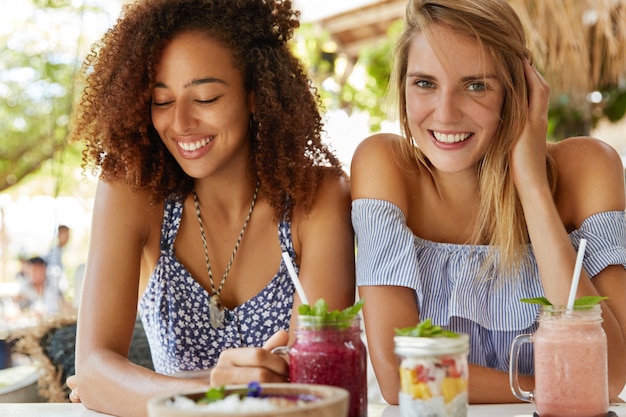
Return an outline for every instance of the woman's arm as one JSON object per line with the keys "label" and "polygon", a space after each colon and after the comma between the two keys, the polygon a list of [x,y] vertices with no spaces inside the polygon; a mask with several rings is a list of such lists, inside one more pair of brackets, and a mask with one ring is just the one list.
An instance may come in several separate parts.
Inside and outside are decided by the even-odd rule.
{"label": "woman's arm", "polygon": [[[399,364],[394,352],[394,343],[395,329],[417,325],[419,318],[415,291],[408,287],[381,285],[379,286],[359,286],[359,296],[364,299],[363,315],[368,345],[368,349],[372,364],[383,398],[391,404],[397,404],[400,385],[399,374]],[[351,171],[352,199],[370,198],[388,201],[396,205],[406,214],[408,210],[408,199],[404,190],[404,176],[398,164],[399,146],[400,137],[388,134],[378,134],[366,139],[359,144],[352,160]],[[357,256],[367,256],[363,251],[359,252],[357,236]]]}
{"label": "woman's arm", "polygon": [[[566,139],[553,147],[552,152],[558,167],[559,181],[556,198],[557,206],[547,196],[526,201],[524,207],[530,236],[547,298],[556,304],[566,304],[576,256],[561,218],[573,228],[578,229],[583,221],[593,214],[609,211],[625,211],[623,169],[617,153],[606,144],[590,139]],[[610,298],[602,303],[603,327],[607,336],[609,365],[609,391],[611,398],[616,398],[623,388],[626,381],[626,349],[625,345],[626,325],[626,269],[621,265],[610,265],[590,280],[582,269],[576,297],[602,295]]]}
{"label": "woman's arm", "polygon": [[[306,214],[301,211],[294,215],[294,220],[297,224],[294,239],[297,255],[296,261],[300,267],[299,277],[308,300],[312,305],[318,298],[325,298],[330,310],[346,308],[354,304],[356,287],[354,262],[355,256],[354,236],[351,220],[350,184],[347,177],[338,178],[325,175],[319,186],[316,198],[310,213]],[[294,329],[297,312],[301,300],[297,297],[293,307],[291,328]],[[291,342],[295,336],[291,331]]]}
{"label": "woman's arm", "polygon": [[[296,263],[300,266],[299,277],[309,302],[313,303],[320,298],[324,298],[331,310],[345,308],[355,303],[354,238],[350,218],[350,191],[347,179],[326,176],[321,183],[314,203],[310,213],[306,214],[299,210],[295,210],[292,225],[294,248],[297,254]],[[211,385],[246,383],[252,380],[268,382],[284,382],[288,375],[288,368],[282,356],[269,353],[273,347],[290,344],[295,340],[295,326],[298,307],[302,302],[296,294],[294,301],[289,336],[284,332],[278,332],[270,338],[262,348],[229,349],[223,352],[211,374]]]}
{"label": "woman's arm", "polygon": [[383,397],[389,404],[398,404],[398,395],[400,387],[399,370],[399,363],[394,351],[394,343],[395,329],[414,326],[419,322],[419,318],[414,290],[406,287],[390,286],[360,286],[359,291],[360,297],[365,299],[363,314],[370,358]]}
{"label": "woman's arm", "polygon": [[[537,71],[527,65],[526,74],[530,91],[529,118],[524,131],[516,144],[512,158],[512,173],[522,206],[546,297],[554,304],[566,305],[576,257],[576,253],[568,236],[568,229],[578,229],[582,222],[591,215],[602,212],[625,209],[624,174],[620,158],[610,146],[589,138],[568,139],[552,146],[550,150],[558,169],[558,186],[554,198],[546,180],[545,157],[547,150],[545,141],[547,106],[549,89]],[[615,398],[623,388],[626,380],[625,344],[626,324],[626,271],[622,265],[609,266],[590,281],[583,268],[576,296],[597,295],[608,296],[609,300],[603,302],[603,325],[608,341],[609,367],[609,390],[611,398]]]}
{"label": "woman's arm", "polygon": [[[112,183],[99,183],[96,194],[88,258],[79,311],[76,352],[76,379],[80,398],[86,407],[110,414],[125,416],[146,416],[146,402],[148,398],[169,392],[200,388],[209,385],[199,380],[185,380],[164,376],[132,363],[127,358],[137,312],[140,272],[140,266],[145,256],[144,248],[159,238],[162,215],[162,205],[156,207],[150,206],[145,193],[132,191],[122,184]],[[156,229],[152,222],[158,222]]]}
{"label": "woman's arm", "polygon": [[[470,364],[469,367],[469,402],[473,404],[496,403],[508,403],[521,402],[512,393],[509,380],[509,373],[491,368]],[[522,389],[526,390],[530,390],[534,387],[533,377],[529,376],[519,375],[518,379]]]}

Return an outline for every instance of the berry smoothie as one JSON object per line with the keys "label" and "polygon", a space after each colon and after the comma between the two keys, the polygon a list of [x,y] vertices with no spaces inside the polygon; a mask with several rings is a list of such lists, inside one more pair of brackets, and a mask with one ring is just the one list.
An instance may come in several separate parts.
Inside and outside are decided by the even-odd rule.
{"label": "berry smoothie", "polygon": [[344,388],[349,391],[350,395],[349,417],[367,417],[367,380],[366,349],[360,337],[361,332],[358,318],[354,319],[348,326],[324,324],[321,328],[314,325],[299,317],[296,341],[289,350],[290,372],[290,382],[330,385]]}

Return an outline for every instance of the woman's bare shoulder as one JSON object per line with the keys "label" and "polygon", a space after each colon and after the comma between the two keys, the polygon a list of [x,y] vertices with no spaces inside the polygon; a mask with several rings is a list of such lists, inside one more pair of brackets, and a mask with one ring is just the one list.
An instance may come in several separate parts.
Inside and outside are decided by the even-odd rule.
{"label": "woman's bare shoulder", "polygon": [[548,150],[559,164],[575,163],[604,164],[608,163],[614,167],[620,160],[618,152],[608,143],[596,138],[584,136],[573,137],[549,144]]}
{"label": "woman's bare shoulder", "polygon": [[398,204],[406,200],[406,190],[412,187],[413,182],[419,173],[415,168],[415,162],[403,153],[402,145],[403,138],[394,134],[385,133],[371,136],[362,141],[357,148],[352,159],[351,172],[352,199],[363,198],[371,198],[387,200]]}
{"label": "woman's bare shoulder", "polygon": [[139,208],[146,210],[154,209],[159,204],[155,204],[151,199],[149,190],[143,189],[135,189],[124,183],[119,181],[106,181],[100,180],[97,185],[96,192],[96,199],[100,199],[110,204]]}
{"label": "woman's bare shoulder", "polygon": [[401,152],[401,144],[403,139],[401,136],[391,133],[377,133],[362,140],[357,147],[352,158],[352,165],[360,163],[364,161],[368,162],[380,160],[381,157],[388,157]]}
{"label": "woman's bare shoulder", "polygon": [[107,228],[113,228],[123,230],[128,234],[136,233],[142,235],[147,236],[156,224],[160,226],[163,213],[163,202],[156,203],[151,200],[148,190],[135,190],[122,182],[112,181],[99,181],[97,187],[94,208],[94,225],[101,223]]}
{"label": "woman's bare shoulder", "polygon": [[612,146],[598,139],[587,137],[574,137],[549,145],[548,151],[553,158],[557,167],[557,198],[562,208],[568,212],[572,212],[572,223],[578,224],[587,217],[598,212],[624,209],[624,168],[619,154]]}
{"label": "woman's bare shoulder", "polygon": [[318,195],[330,194],[335,196],[340,195],[350,195],[350,183],[348,174],[344,172],[340,175],[337,175],[335,170],[327,167],[321,167],[322,177],[317,191]]}
{"label": "woman's bare shoulder", "polygon": [[329,216],[342,216],[350,212],[350,181],[348,176],[345,172],[337,176],[337,170],[325,167],[320,167],[321,173],[321,179],[316,190],[314,200],[309,210],[305,210],[303,206],[297,205],[294,208],[294,216],[293,220],[296,224],[303,220],[306,224],[317,221],[314,219],[326,218]]}
{"label": "woman's bare shoulder", "polygon": [[611,145],[598,139],[590,137],[573,137],[549,145],[548,151],[552,156],[558,168],[559,176],[563,176],[578,181],[582,181],[586,179],[591,182],[613,177],[622,178],[624,168],[620,157],[618,153]]}

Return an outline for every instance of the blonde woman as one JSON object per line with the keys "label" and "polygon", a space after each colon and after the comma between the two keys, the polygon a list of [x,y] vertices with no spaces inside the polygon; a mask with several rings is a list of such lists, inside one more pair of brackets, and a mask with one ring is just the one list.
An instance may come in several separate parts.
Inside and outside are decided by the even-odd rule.
{"label": "blonde woman", "polygon": [[[391,403],[398,402],[399,381],[393,347],[394,328],[413,326],[422,318],[431,318],[436,325],[470,334],[470,402],[515,402],[508,383],[509,349],[516,334],[534,332],[537,306],[521,303],[519,299],[545,296],[555,304],[566,304],[580,238],[588,239],[583,275],[576,296],[599,295],[611,297],[602,303],[603,326],[608,338],[610,396],[615,399],[626,381],[624,336],[626,332],[626,227],[623,170],[619,156],[610,146],[591,138],[570,138],[554,144],[546,143],[549,87],[532,63],[521,22],[505,0],[410,0],[406,10],[405,29],[397,45],[395,77],[403,135],[377,134],[363,141],[354,154],[351,171],[353,208],[352,217],[357,240],[357,282],[361,296],[367,299],[363,314],[372,361],[384,398]],[[533,363],[531,351],[520,359],[527,383],[532,385]]]}

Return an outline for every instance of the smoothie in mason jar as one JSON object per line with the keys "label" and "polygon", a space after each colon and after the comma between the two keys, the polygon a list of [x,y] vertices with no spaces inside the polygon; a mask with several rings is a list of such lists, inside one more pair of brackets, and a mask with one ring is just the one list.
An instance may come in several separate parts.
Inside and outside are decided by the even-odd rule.
{"label": "smoothie in mason jar", "polygon": [[545,317],[540,322],[540,327],[533,338],[535,363],[535,401],[540,417],[557,417],[561,416],[576,417],[595,417],[606,416],[608,409],[607,363],[607,346],[606,337],[600,325],[599,305],[597,311],[576,312],[569,318],[565,312],[564,317],[554,316],[550,319]]}
{"label": "smoothie in mason jar", "polygon": [[[513,393],[522,400],[534,402],[539,417],[604,417],[608,413],[607,343],[606,336],[601,326],[602,318],[599,304],[569,311],[562,307],[542,306],[540,309],[539,326],[534,335],[522,335],[517,337],[513,344],[511,363],[512,371],[512,385]],[[532,343],[534,347],[535,388],[532,393],[520,389],[517,380],[517,361],[519,346],[524,343]]]}
{"label": "smoothie in mason jar", "polygon": [[[286,349],[289,355],[290,381],[296,383],[308,383],[337,386],[345,389],[350,393],[349,417],[367,417],[367,354],[365,346],[361,338],[360,318],[358,313],[362,305],[362,300],[354,306],[341,312],[326,312],[319,301],[309,311],[307,306],[299,311],[296,332],[296,340],[292,346]],[[273,352],[280,353],[282,348],[275,348]],[[301,314],[305,309],[312,314]]]}

